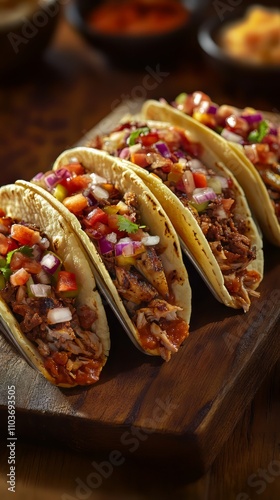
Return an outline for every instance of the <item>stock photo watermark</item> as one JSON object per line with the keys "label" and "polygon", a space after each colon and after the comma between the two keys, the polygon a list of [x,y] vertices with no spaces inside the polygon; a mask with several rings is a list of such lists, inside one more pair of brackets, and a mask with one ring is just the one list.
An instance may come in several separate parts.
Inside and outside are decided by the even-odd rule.
{"label": "stock photo watermark", "polygon": [[[100,462],[93,461],[91,464],[92,470],[83,478],[75,477],[75,488],[74,495],[65,493],[61,496],[61,500],[85,500],[89,499],[93,491],[99,488],[103,483],[107,479],[112,475],[116,467],[119,467],[124,464],[127,458],[127,453],[123,454],[119,449],[114,449],[109,452],[107,459]],[[178,404],[171,403],[170,396],[164,400],[157,398],[151,416],[145,419],[143,427],[137,427],[131,426],[129,430],[123,432],[120,438],[120,442],[122,449],[126,446],[128,453],[132,454],[137,451],[143,441],[147,440],[150,434],[154,433],[155,426],[160,423],[174,411],[178,408]]]}
{"label": "stock photo watermark", "polygon": [[236,7],[238,7],[242,4],[243,0],[225,0],[227,1],[219,0],[213,0],[213,4],[212,4],[221,22],[225,20],[225,16],[228,12],[232,12],[234,11]]}
{"label": "stock photo watermark", "polygon": [[[276,478],[280,476],[280,461],[272,460],[268,465],[267,469],[259,469],[254,473],[249,476],[247,480],[247,485],[253,490],[254,494],[261,495],[266,489],[268,484],[270,484],[274,482]],[[252,497],[248,494],[244,492],[240,492],[236,497],[236,500],[251,500]]]}
{"label": "stock photo watermark", "polygon": [[223,333],[223,338],[230,352],[233,352],[236,346],[239,342],[241,338],[244,334],[244,322],[248,324],[248,328],[246,331],[246,335],[249,335],[254,332],[254,330],[264,324],[270,316],[275,307],[280,304],[280,289],[275,289],[263,300],[258,301],[255,305],[256,309],[254,316],[242,316],[240,319],[240,326],[243,327],[239,329],[237,328],[235,333],[227,332]]}
{"label": "stock photo watermark", "polygon": [[37,9],[32,13],[28,17],[24,16],[21,17],[22,25],[20,33],[11,31],[6,35],[15,53],[19,54],[21,48],[25,45],[39,33],[40,29],[44,28],[48,23],[50,19],[57,15],[61,7],[69,3],[69,0],[60,0],[57,2],[50,0],[42,0],[38,2],[39,9]]}
{"label": "stock photo watermark", "polygon": [[7,425],[7,440],[8,458],[7,462],[9,467],[9,471],[7,474],[7,488],[10,493],[15,493],[16,483],[16,440],[17,440],[15,428],[16,399],[16,391],[14,385],[10,385],[7,389],[7,408],[8,412]]}

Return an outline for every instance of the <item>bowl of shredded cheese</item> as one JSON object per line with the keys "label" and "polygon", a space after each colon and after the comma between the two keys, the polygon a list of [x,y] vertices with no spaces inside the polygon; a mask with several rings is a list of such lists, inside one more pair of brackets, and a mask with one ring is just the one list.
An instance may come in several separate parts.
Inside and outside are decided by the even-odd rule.
{"label": "bowl of shredded cheese", "polygon": [[220,67],[235,70],[240,70],[246,74],[253,73],[260,74],[268,72],[274,74],[280,72],[280,8],[274,5],[265,6],[252,4],[240,10],[237,10],[226,16],[222,22],[217,16],[208,20],[200,27],[198,35],[199,42],[202,49],[206,55],[219,64]]}

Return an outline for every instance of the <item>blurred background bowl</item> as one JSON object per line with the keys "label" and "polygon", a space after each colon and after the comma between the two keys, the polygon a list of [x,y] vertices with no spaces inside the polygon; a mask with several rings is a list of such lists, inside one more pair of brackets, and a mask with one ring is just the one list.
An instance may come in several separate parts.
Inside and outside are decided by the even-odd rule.
{"label": "blurred background bowl", "polygon": [[23,70],[28,64],[33,64],[44,51],[48,45],[55,30],[61,9],[60,0],[1,0],[0,7],[0,72],[2,76],[18,70]]}
{"label": "blurred background bowl", "polygon": [[[154,26],[153,31],[148,30],[142,33],[133,31],[109,33],[96,28],[93,24],[88,21],[89,15],[96,11],[107,4],[108,0],[97,0],[93,2],[90,0],[73,0],[71,4],[66,7],[66,15],[69,21],[85,38],[95,48],[102,52],[109,60],[115,64],[123,66],[139,66],[153,62],[165,64],[180,57],[187,58],[191,50],[192,40],[197,38],[193,33],[193,29],[196,25],[200,15],[203,11],[204,7],[209,4],[209,0],[171,0],[169,7],[174,9],[177,3],[187,15],[178,18],[178,23],[165,30],[160,29],[160,23]],[[140,0],[148,5],[162,4],[162,10],[167,0]],[[121,1],[115,1],[115,5],[111,10],[116,12],[120,7]],[[132,4],[134,0],[130,0]]]}
{"label": "blurred background bowl", "polygon": [[[254,61],[254,56],[240,57],[233,56],[222,46],[221,39],[222,32],[230,28],[235,23],[245,19],[248,14],[248,9],[256,8],[275,9],[276,6],[280,14],[278,1],[268,1],[264,4],[250,2],[244,3],[230,12],[223,13],[223,19],[221,20],[218,15],[209,18],[198,28],[198,42],[204,54],[205,59],[214,67],[219,70],[221,75],[228,79],[233,79],[241,78],[255,85],[259,83],[263,84],[264,82],[269,86],[277,84],[279,87],[280,63],[258,62]],[[237,34],[235,40],[239,42]],[[279,26],[279,37],[280,35],[280,24]]]}

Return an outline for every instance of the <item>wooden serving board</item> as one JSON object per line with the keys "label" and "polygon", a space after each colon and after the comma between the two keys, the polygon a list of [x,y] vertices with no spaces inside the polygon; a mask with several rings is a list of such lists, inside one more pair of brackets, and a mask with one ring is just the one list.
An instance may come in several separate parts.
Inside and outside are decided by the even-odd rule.
{"label": "wooden serving board", "polygon": [[100,382],[89,388],[60,389],[51,385],[22,359],[4,337],[0,336],[0,404],[1,430],[7,437],[7,402],[8,386],[14,385],[16,394],[16,436],[36,439],[53,440],[86,452],[101,451],[111,462],[121,456],[163,462],[165,467],[172,463],[172,470],[183,470],[184,479],[193,480],[199,477],[209,468],[265,377],[280,356],[280,272],[279,249],[265,243],[265,274],[259,290],[261,294],[260,299],[252,299],[252,305],[248,313],[233,310],[217,302],[189,262],[185,260],[193,293],[193,303],[189,338],[168,363],[143,354],[134,347],[106,305],[110,328],[112,345],[109,359],[102,373]]}

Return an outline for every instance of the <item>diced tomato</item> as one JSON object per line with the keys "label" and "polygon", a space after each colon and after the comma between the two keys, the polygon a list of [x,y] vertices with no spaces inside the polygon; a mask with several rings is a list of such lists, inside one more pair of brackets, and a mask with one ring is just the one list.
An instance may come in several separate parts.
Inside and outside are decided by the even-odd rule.
{"label": "diced tomato", "polygon": [[180,130],[177,130],[178,134],[180,134],[180,139],[181,147],[187,152],[192,155],[196,157],[200,157],[202,155],[203,149],[201,144],[196,142],[192,142],[189,140],[184,132]]}
{"label": "diced tomato", "polygon": [[35,260],[25,255],[19,251],[13,254],[11,259],[10,266],[11,270],[14,271],[23,268],[28,272],[34,274],[39,274],[42,269],[41,264]]}
{"label": "diced tomato", "polygon": [[5,213],[3,209],[0,208],[0,217],[5,217]]}
{"label": "diced tomato", "polygon": [[39,232],[27,227],[20,224],[13,224],[11,227],[11,237],[22,245],[26,245],[31,246],[41,241],[41,237]]}
{"label": "diced tomato", "polygon": [[157,132],[149,132],[148,134],[142,135],[139,136],[139,139],[143,146],[149,146],[153,144],[158,141],[159,137]]}
{"label": "diced tomato", "polygon": [[8,236],[7,238],[8,242],[8,251],[7,253],[18,248],[19,248],[19,246],[17,242]]}
{"label": "diced tomato", "polygon": [[87,226],[95,226],[93,225],[97,222],[101,222],[105,224],[109,223],[108,222],[108,214],[104,212],[101,208],[97,207],[99,208],[94,208],[88,215],[85,220]]}
{"label": "diced tomato", "polygon": [[131,154],[131,162],[143,168],[145,168],[152,163],[148,160],[147,155],[146,153],[137,153],[137,152]]}
{"label": "diced tomato", "polygon": [[209,96],[208,95],[201,91],[196,91],[192,93],[192,100],[195,107],[196,105],[196,107],[200,105],[202,101],[205,101],[210,102],[211,100]]}
{"label": "diced tomato", "polygon": [[88,234],[90,238],[95,239],[99,239],[104,236],[112,232],[112,230],[106,225],[101,222],[97,222],[90,228],[86,229],[86,233]]}
{"label": "diced tomato", "polygon": [[142,239],[145,235],[144,229],[140,228],[134,233],[132,233],[128,236],[134,241],[141,241]]}
{"label": "diced tomato", "polygon": [[52,357],[54,361],[57,365],[65,366],[67,364],[68,358],[68,354],[64,351],[57,351],[53,353]]}
{"label": "diced tomato", "polygon": [[58,274],[57,283],[56,288],[57,292],[62,292],[75,291],[78,289],[76,280],[76,276],[75,273],[70,272],[66,271],[60,271]]}
{"label": "diced tomato", "polygon": [[76,176],[64,180],[63,184],[65,188],[66,188],[69,195],[76,193],[78,193],[86,189],[91,182],[91,180],[89,176],[85,175],[76,175]]}
{"label": "diced tomato", "polygon": [[5,233],[5,234],[10,232],[10,228],[12,224],[12,218],[3,216],[5,217],[0,217],[0,229],[1,233]]}
{"label": "diced tomato", "polygon": [[222,201],[223,207],[226,211],[230,211],[231,208],[234,203],[234,200],[230,198],[224,198],[220,201]]}
{"label": "diced tomato", "polygon": [[67,170],[76,175],[82,175],[85,173],[85,169],[82,164],[77,162],[78,163],[71,163],[67,165],[64,166]]}
{"label": "diced tomato", "polygon": [[88,206],[88,202],[87,198],[82,194],[81,193],[68,197],[66,197],[63,201],[64,206],[71,212],[75,214],[79,213],[80,212],[85,208]]}
{"label": "diced tomato", "polygon": [[166,158],[165,163],[165,164],[160,167],[163,172],[166,173],[170,173],[172,169],[173,163],[170,159]]}
{"label": "diced tomato", "polygon": [[29,278],[30,278],[30,274],[24,269],[22,268],[18,270],[10,276],[10,281],[13,286],[20,286],[26,284]]}
{"label": "diced tomato", "polygon": [[9,241],[7,237],[4,234],[0,233],[0,254],[2,255],[6,255],[8,253],[9,245]]}
{"label": "diced tomato", "polygon": [[205,174],[200,172],[193,172],[193,177],[196,189],[197,188],[202,188],[207,187],[207,180]]}
{"label": "diced tomato", "polygon": [[119,218],[117,214],[109,214],[108,217],[108,225],[110,229],[110,232],[114,232],[117,234],[118,238],[124,237],[126,234],[126,232],[124,231],[120,231],[119,228]]}

